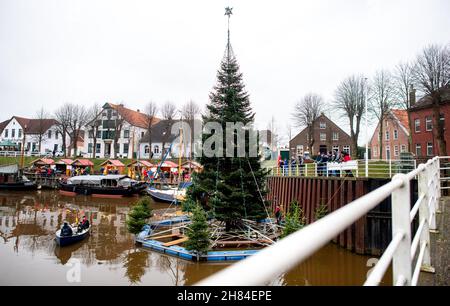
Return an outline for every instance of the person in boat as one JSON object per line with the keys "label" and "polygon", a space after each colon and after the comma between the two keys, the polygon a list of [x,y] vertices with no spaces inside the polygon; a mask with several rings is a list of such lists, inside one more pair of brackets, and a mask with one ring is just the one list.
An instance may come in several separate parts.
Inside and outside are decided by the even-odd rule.
{"label": "person in boat", "polygon": [[67,221],[64,221],[64,223],[61,229],[61,236],[64,237],[72,236],[73,232],[71,227],[69,225]]}
{"label": "person in boat", "polygon": [[90,225],[88,220],[85,215],[84,217],[83,215],[83,218],[78,227],[78,232],[82,232],[83,230],[88,229]]}

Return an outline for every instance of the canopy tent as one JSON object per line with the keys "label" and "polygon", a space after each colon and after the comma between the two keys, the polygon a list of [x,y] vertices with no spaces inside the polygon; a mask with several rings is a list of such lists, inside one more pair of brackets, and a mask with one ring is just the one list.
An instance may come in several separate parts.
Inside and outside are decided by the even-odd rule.
{"label": "canopy tent", "polygon": [[0,142],[0,146],[2,149],[11,150],[11,149],[14,150],[18,149],[19,145],[17,143],[10,141],[12,140],[7,139]]}
{"label": "canopy tent", "polygon": [[195,170],[193,171],[198,171],[203,168],[200,164],[194,161],[186,161],[188,162],[184,162],[181,167],[190,171]]}
{"label": "canopy tent", "polygon": [[138,178],[138,177],[144,180],[147,178],[148,173],[155,165],[149,162],[150,161],[140,160],[136,160],[126,165],[128,169],[128,175],[133,178]]}
{"label": "canopy tent", "polygon": [[108,174],[111,171],[115,171],[116,169],[119,173],[123,173],[124,171],[125,166],[121,161],[113,159],[109,159],[99,165],[104,168],[104,174]]}
{"label": "canopy tent", "polygon": [[127,167],[133,167],[131,166],[138,167],[144,167],[151,168],[155,166],[155,165],[147,161],[143,160],[135,160],[127,165]]}
{"label": "canopy tent", "polygon": [[74,167],[92,167],[95,165],[90,160],[86,159],[76,159],[71,165]]}

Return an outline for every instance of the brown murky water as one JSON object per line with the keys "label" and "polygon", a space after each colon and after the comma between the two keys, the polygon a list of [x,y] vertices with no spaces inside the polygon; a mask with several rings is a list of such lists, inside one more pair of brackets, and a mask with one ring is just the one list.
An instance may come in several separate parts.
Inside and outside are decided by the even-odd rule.
{"label": "brown murky water", "polygon": [[[39,191],[37,192],[0,192],[0,285],[172,285],[190,285],[228,266],[231,263],[194,263],[134,246],[133,235],[126,231],[125,219],[131,205],[137,198],[111,199],[101,199],[81,196],[75,197],[65,197],[54,191]],[[359,285],[363,283],[370,268],[370,257],[355,255],[331,243],[288,273],[281,275],[270,284],[275,285]],[[74,245],[61,248],[57,246],[54,240],[54,233],[62,224],[63,220],[75,221],[74,209],[79,211],[79,216],[86,215],[92,220],[93,231],[90,237]],[[162,209],[169,205],[153,203],[153,209]],[[387,275],[383,284],[390,284],[390,277]]]}

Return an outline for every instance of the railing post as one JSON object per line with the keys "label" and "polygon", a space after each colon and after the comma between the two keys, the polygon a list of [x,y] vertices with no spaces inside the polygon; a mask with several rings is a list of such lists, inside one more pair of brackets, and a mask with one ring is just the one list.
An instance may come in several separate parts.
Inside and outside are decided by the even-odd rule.
{"label": "railing post", "polygon": [[299,166],[297,162],[296,169],[296,176],[299,176]]}
{"label": "railing post", "polygon": [[[436,184],[435,180],[436,180],[433,162],[432,163],[427,165],[426,169],[427,181],[427,186],[430,199],[429,200],[429,214],[430,212],[429,219],[429,227],[430,231],[436,233],[437,231],[435,213],[436,215],[436,196],[434,188],[434,184]],[[429,186],[428,184],[430,181],[431,185]]]}
{"label": "railing post", "polygon": [[430,197],[428,193],[428,189],[427,185],[428,183],[428,179],[426,169],[425,169],[419,173],[418,178],[418,198],[423,197],[422,203],[419,207],[419,224],[421,224],[423,220],[426,220],[420,236],[420,241],[419,246],[421,246],[425,241],[426,245],[425,251],[421,267],[422,271],[430,272],[434,272],[434,268],[431,266],[430,247],[431,247],[430,243],[429,220],[429,208],[427,204]]}
{"label": "railing post", "polygon": [[308,166],[308,165],[306,162],[305,165],[304,172],[305,170],[304,174],[305,178],[307,176]]}
{"label": "railing post", "polygon": [[318,171],[317,167],[318,169],[318,164],[316,163],[314,163],[315,167],[314,168],[314,176],[317,177],[318,175]]}
{"label": "railing post", "polygon": [[392,178],[392,161],[393,160],[389,159],[389,178]]}
{"label": "railing post", "polygon": [[400,179],[404,183],[401,187],[396,189],[392,194],[392,237],[395,237],[398,233],[403,234],[403,238],[397,248],[393,256],[393,284],[398,284],[399,278],[404,279],[405,285],[411,285],[412,271],[411,248],[411,226],[409,217],[410,215],[410,184],[405,174],[397,174],[391,179],[394,180]]}

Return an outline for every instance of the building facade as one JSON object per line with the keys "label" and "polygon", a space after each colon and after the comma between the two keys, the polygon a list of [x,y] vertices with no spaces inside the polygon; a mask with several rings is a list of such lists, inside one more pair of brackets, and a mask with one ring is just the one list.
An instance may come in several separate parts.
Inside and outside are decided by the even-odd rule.
{"label": "building facade", "polygon": [[[427,158],[444,154],[443,152],[439,152],[439,148],[437,140],[437,128],[434,123],[435,119],[433,113],[433,104],[431,99],[428,95],[415,102],[414,96],[411,100],[412,104],[409,110],[412,123],[412,151],[417,158]],[[447,154],[450,154],[450,87],[442,89],[441,101],[443,102],[439,105],[440,120],[444,128],[444,138],[446,142],[446,146]]]}
{"label": "building facade", "polygon": [[[380,135],[380,122],[377,126],[369,144],[369,148],[371,149],[371,159],[375,159],[379,160],[384,159],[399,159],[401,153],[409,151],[409,139],[410,133],[408,116],[408,112],[406,110],[392,109],[385,117],[382,122],[382,131],[383,135]],[[382,151],[380,153],[380,143]]]}
{"label": "building facade", "polygon": [[161,120],[157,118],[150,119],[147,115],[143,114],[139,110],[135,111],[120,105],[109,103],[105,103],[100,112],[93,121],[86,125],[84,131],[84,157],[91,158],[89,157],[106,158],[116,157],[123,158],[133,158],[139,150],[138,146],[140,141],[144,136],[148,129],[150,122],[153,125]]}
{"label": "building facade", "polygon": [[[63,145],[62,136],[57,127],[58,123],[55,119],[32,119],[13,116],[12,118],[0,124],[0,141],[10,141],[18,146],[14,150],[21,152],[22,150],[23,143],[25,143],[24,151],[25,155],[30,155],[34,154],[39,155],[51,154],[54,152],[58,152],[63,151]],[[66,135],[67,142],[68,144],[68,136]]]}
{"label": "building facade", "polygon": [[308,129],[304,129],[289,141],[290,156],[296,158],[303,155],[304,152],[308,151],[311,155],[315,155],[321,152],[328,152],[336,149],[340,151],[344,151],[351,154],[351,140],[350,136],[332,121],[322,113],[313,123],[313,131],[314,143],[311,149],[309,148]]}

